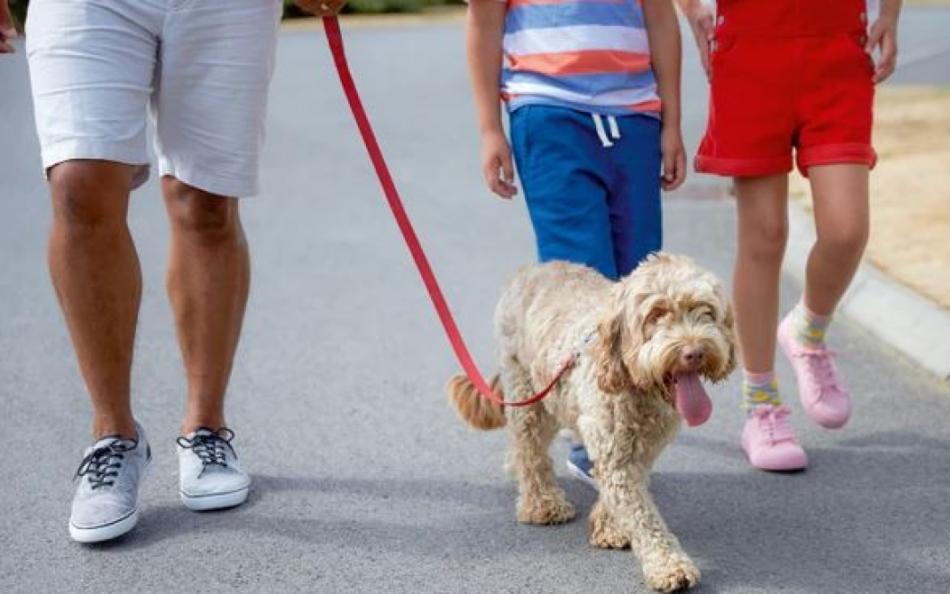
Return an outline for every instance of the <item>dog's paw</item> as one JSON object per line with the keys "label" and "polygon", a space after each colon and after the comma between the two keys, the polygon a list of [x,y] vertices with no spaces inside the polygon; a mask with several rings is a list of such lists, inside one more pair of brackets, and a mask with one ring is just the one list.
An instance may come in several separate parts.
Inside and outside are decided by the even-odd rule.
{"label": "dog's paw", "polygon": [[623,549],[629,547],[631,543],[629,534],[619,530],[599,502],[592,511],[590,515],[588,524],[589,532],[589,543],[594,547],[606,549]]}
{"label": "dog's paw", "polygon": [[562,495],[542,498],[523,498],[519,500],[517,511],[517,518],[520,523],[543,525],[561,524],[571,521],[575,516],[574,506]]}
{"label": "dog's paw", "polygon": [[676,558],[661,566],[650,568],[644,568],[645,581],[649,587],[662,592],[673,592],[688,589],[697,585],[700,580],[700,571],[688,558]]}

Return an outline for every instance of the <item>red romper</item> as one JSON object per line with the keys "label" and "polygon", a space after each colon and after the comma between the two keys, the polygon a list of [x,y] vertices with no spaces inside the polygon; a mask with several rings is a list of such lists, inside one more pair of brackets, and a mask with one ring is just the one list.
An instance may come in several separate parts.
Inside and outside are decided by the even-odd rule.
{"label": "red romper", "polygon": [[865,0],[718,0],[714,43],[711,47],[710,111],[707,130],[694,163],[697,171],[737,177],[770,175],[791,172],[794,147],[799,170],[806,176],[809,166],[838,163],[855,163],[873,167],[877,159],[871,143],[874,62],[864,48],[867,40],[867,18]]}

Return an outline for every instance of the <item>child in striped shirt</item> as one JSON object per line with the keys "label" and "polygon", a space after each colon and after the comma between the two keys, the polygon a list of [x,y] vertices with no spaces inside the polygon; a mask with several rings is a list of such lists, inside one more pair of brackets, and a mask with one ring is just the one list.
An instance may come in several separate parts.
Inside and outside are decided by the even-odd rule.
{"label": "child in striped shirt", "polygon": [[[467,28],[469,65],[482,140],[482,169],[487,187],[501,198],[510,199],[518,192],[514,184],[513,160],[516,164],[535,235],[539,261],[564,260],[591,266],[612,280],[627,275],[643,258],[662,247],[660,191],[680,187],[686,176],[685,154],[680,129],[681,39],[672,0],[470,0]],[[568,468],[590,481],[591,465],[581,445],[573,447]],[[511,145],[503,132],[499,98],[505,102],[509,116]]]}

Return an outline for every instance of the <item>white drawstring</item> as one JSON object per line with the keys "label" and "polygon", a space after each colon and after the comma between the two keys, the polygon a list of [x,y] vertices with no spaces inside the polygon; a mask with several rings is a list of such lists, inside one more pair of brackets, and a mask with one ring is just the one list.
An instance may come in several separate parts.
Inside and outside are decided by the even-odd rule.
{"label": "white drawstring", "polygon": [[616,117],[612,116],[608,116],[607,118],[612,139],[620,139],[621,137]]}
{"label": "white drawstring", "polygon": [[608,137],[602,118],[599,114],[591,113],[597,134],[601,142],[603,147],[608,148],[614,145],[610,138],[617,139],[621,138],[618,124],[615,117],[608,115],[607,120],[610,132],[610,137]]}
{"label": "white drawstring", "polygon": [[600,114],[592,113],[591,115],[594,122],[597,133],[603,147],[608,148],[614,145],[607,136]]}

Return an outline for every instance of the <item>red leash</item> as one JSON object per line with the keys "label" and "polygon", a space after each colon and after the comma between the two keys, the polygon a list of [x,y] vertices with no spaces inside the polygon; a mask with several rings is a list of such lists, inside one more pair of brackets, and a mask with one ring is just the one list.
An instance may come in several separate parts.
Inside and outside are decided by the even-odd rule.
{"label": "red leash", "polygon": [[414,261],[450,343],[461,366],[482,396],[499,405],[516,407],[527,406],[540,401],[548,395],[563,375],[576,362],[577,354],[572,354],[559,368],[551,381],[544,389],[525,400],[507,401],[495,394],[479,371],[463,339],[428,260],[407,214],[385,161],[348,66],[338,19],[334,17],[323,17],[325,32],[342,87],[381,185],[387,201]]}

